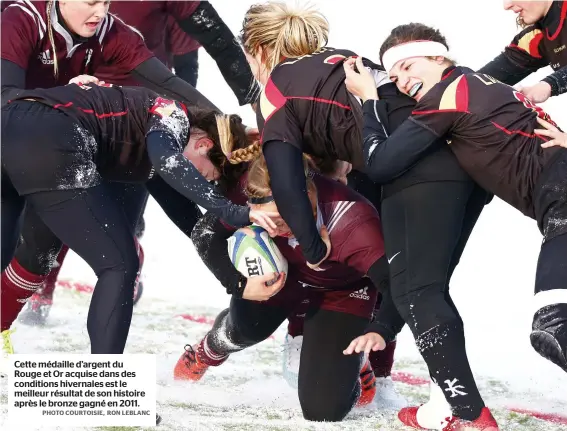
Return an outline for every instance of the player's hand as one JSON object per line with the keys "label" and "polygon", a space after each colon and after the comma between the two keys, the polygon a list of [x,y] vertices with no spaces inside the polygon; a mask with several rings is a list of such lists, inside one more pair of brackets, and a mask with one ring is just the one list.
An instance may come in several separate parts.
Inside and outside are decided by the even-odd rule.
{"label": "player's hand", "polygon": [[326,254],[322,260],[316,264],[312,264],[308,262],[307,261],[307,266],[311,269],[316,270],[329,256],[331,252],[331,243],[329,234],[327,228],[323,225],[320,230],[320,233],[322,241],[323,241],[327,248],[327,250]]}
{"label": "player's hand", "polygon": [[[286,274],[282,272],[278,274],[274,273],[266,274],[259,276],[252,277],[247,279],[247,282],[243,292],[242,298],[251,301],[266,301],[271,297],[277,294],[284,286],[286,278]],[[273,282],[275,278],[276,282],[268,286],[266,283]]]}
{"label": "player's hand", "polygon": [[370,332],[366,334],[355,338],[343,352],[344,355],[349,355],[355,353],[359,353],[363,352],[368,355],[372,351],[384,350],[386,343],[383,337],[377,333],[373,332]]}
{"label": "player's hand", "polygon": [[93,76],[87,75],[80,75],[71,79],[68,84],[86,85],[85,84],[93,83],[97,85],[102,85],[106,83],[102,81],[101,81],[97,78]]}
{"label": "player's hand", "polygon": [[277,235],[277,224],[271,219],[274,218],[279,217],[279,213],[275,212],[269,212],[258,210],[250,210],[249,215],[249,220],[254,223],[260,226],[267,231],[271,238]]}
{"label": "player's hand", "polygon": [[[349,92],[365,101],[369,99],[378,99],[377,92],[376,83],[372,75],[364,66],[362,62],[362,57],[353,58],[351,57],[346,60],[343,64],[346,77],[345,84]],[[356,65],[357,72],[355,69]]]}
{"label": "player's hand", "polygon": [[542,81],[532,86],[519,88],[519,91],[523,93],[531,102],[536,103],[542,103],[546,101],[551,95],[551,87],[546,81]]}
{"label": "player's hand", "polygon": [[562,132],[556,127],[552,124],[538,117],[537,120],[539,124],[546,128],[544,129],[535,129],[534,131],[536,134],[548,137],[552,139],[540,145],[543,148],[548,148],[556,146],[567,148],[567,133]]}

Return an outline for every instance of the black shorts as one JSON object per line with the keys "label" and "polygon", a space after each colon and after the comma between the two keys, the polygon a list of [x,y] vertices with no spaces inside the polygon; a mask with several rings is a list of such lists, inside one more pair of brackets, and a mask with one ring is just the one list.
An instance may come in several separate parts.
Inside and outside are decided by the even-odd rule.
{"label": "black shorts", "polygon": [[544,236],[544,241],[548,241],[560,235],[567,234],[567,149],[564,149],[559,155],[551,164],[546,167],[542,174],[542,179],[536,192],[534,202],[536,218],[540,230]]}
{"label": "black shorts", "polygon": [[95,163],[97,151],[97,144],[93,136],[65,114],[42,103],[22,100],[11,103],[2,108],[2,141],[2,165],[20,196],[42,191],[89,188],[100,184],[101,178]]}

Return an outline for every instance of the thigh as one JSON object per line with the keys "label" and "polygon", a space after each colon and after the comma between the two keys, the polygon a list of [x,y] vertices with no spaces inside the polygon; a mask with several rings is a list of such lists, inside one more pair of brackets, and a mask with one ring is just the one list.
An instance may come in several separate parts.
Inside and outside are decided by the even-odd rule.
{"label": "thigh", "polygon": [[490,200],[491,195],[482,188],[475,184],[466,206],[465,213],[462,225],[462,229],[452,257],[448,276],[448,280],[450,279],[455,269],[459,262],[474,227],[482,211]]}
{"label": "thigh", "polygon": [[310,420],[341,420],[350,410],[356,401],[358,394],[356,390],[360,372],[362,358],[362,354],[344,355],[342,352],[354,338],[362,334],[368,323],[369,319],[345,313],[320,309],[309,311],[305,320],[298,381],[298,392],[304,415]]}
{"label": "thigh", "polygon": [[89,264],[97,275],[106,270],[137,267],[138,261],[134,239],[123,211],[112,199],[113,194],[105,183],[95,187],[83,190],[54,191],[37,193],[28,196],[28,202],[52,232]]}
{"label": "thigh", "polygon": [[2,169],[1,198],[1,260],[2,272],[8,266],[13,257],[18,241],[21,228],[22,214],[25,207],[25,199],[18,195],[6,173]]}
{"label": "thigh", "polygon": [[410,290],[435,283],[446,283],[449,267],[459,238],[461,234],[466,207],[473,185],[468,182],[431,182],[413,185],[384,200],[382,207],[382,221],[386,252],[390,267],[392,295],[401,287]]}
{"label": "thigh", "polygon": [[110,186],[116,194],[116,201],[123,209],[125,215],[134,234],[147,204],[148,196],[148,190],[144,184],[130,183],[123,183],[115,182],[108,185]]}
{"label": "thigh", "polygon": [[15,256],[21,266],[25,269],[32,273],[40,275],[47,275],[50,271],[62,246],[62,242],[47,226],[32,207],[28,206],[25,210],[23,224],[21,232],[21,241],[16,251]]}

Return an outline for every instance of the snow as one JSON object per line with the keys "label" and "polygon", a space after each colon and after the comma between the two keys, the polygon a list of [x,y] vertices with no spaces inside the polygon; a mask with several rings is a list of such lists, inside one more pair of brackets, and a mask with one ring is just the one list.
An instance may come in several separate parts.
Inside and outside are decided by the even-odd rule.
{"label": "snow", "polygon": [[[211,370],[200,383],[180,384],[173,381],[171,372],[185,345],[196,342],[207,332],[209,325],[188,321],[176,316],[186,313],[212,318],[228,305],[229,297],[199,259],[190,240],[184,237],[166,217],[154,201],[150,200],[146,214],[146,232],[141,242],[145,249],[144,295],[135,310],[126,353],[155,353],[158,358],[158,409],[163,417],[162,430],[315,430],[404,429],[393,415],[368,409],[355,412],[342,424],[312,424],[302,419],[297,396],[281,377],[281,348],[284,332],[281,327],[275,337],[231,357],[223,366]],[[535,271],[541,238],[535,223],[496,198],[482,214],[452,280],[452,295],[465,323],[468,356],[486,403],[492,408],[503,429],[532,430],[567,430],[567,425],[557,425],[508,413],[500,407],[511,406],[567,414],[567,374],[534,352],[529,343]],[[502,2],[409,1],[379,2],[356,0],[340,3],[322,0],[316,3],[332,24],[330,46],[345,47],[376,61],[380,43],[395,25],[411,22],[422,22],[438,27],[448,39],[453,59],[472,68],[479,67],[499,53],[516,33],[513,13],[502,11]],[[13,342],[18,353],[45,352],[89,352],[86,324],[89,296],[59,288],[47,328],[30,328],[16,322]],[[250,107],[239,107],[212,59],[201,50],[198,88],[223,110],[241,115],[248,126],[256,123]],[[405,329],[399,337],[395,369],[426,376],[426,371],[410,333]],[[213,4],[234,32],[238,34],[244,13],[251,2],[218,1]],[[63,267],[61,277],[93,283],[96,279],[90,268],[71,252]],[[559,125],[567,126],[564,94],[543,105]],[[395,384],[413,403],[426,401],[427,388]],[[545,69],[527,79],[527,83],[535,83],[551,69]],[[1,428],[5,429],[5,391],[3,387]]]}

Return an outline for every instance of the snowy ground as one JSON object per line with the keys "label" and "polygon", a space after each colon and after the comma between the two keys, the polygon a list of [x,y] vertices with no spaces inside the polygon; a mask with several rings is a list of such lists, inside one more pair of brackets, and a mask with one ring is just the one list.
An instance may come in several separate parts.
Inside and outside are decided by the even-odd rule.
{"label": "snowy ground", "polygon": [[[352,413],[343,423],[332,425],[314,425],[303,420],[296,394],[281,378],[281,343],[284,332],[281,328],[274,338],[234,356],[223,366],[212,370],[197,384],[173,383],[172,370],[185,345],[196,341],[209,329],[208,325],[189,321],[175,316],[188,313],[212,318],[228,304],[228,297],[199,260],[191,243],[167,219],[152,200],[146,213],[147,231],[142,241],[146,254],[144,295],[136,308],[126,351],[130,353],[155,353],[158,357],[158,408],[163,417],[162,430],[352,430],[369,429],[392,430],[403,429],[392,413],[385,414],[370,408]],[[509,412],[505,406],[567,414],[567,374],[534,353],[529,344],[534,275],[541,238],[534,223],[496,199],[483,213],[453,278],[452,294],[465,322],[468,356],[486,402],[492,409],[503,430],[567,430],[567,425],[558,425]],[[465,3],[470,9],[463,15],[463,2],[442,1],[430,2],[406,0],[394,3],[350,0],[348,10],[333,1],[318,2],[331,23],[331,46],[346,47],[376,60],[379,45],[391,28],[398,24],[419,21],[438,26],[446,35],[457,60],[471,67],[479,67],[499,52],[515,33],[514,16],[501,10],[501,1]],[[64,352],[86,353],[90,350],[85,321],[90,296],[59,289],[47,328],[30,328],[17,323],[13,340],[17,353]],[[240,113],[247,124],[255,124],[250,108],[239,108],[212,60],[202,53],[199,88],[226,111]],[[399,338],[395,369],[426,377],[426,372],[409,332],[404,331]],[[215,6],[234,31],[238,32],[243,15],[250,2],[216,1]],[[94,275],[86,264],[71,253],[62,270],[62,277],[93,283]],[[560,125],[567,126],[567,113],[564,109],[566,95],[543,105]],[[396,387],[413,402],[423,402],[427,394],[426,387],[400,384]],[[2,415],[0,428],[6,430],[6,389],[3,384],[0,396]],[[545,69],[530,82],[549,72]],[[121,430],[131,428],[98,428]],[[38,424],[37,430],[48,429]]]}

